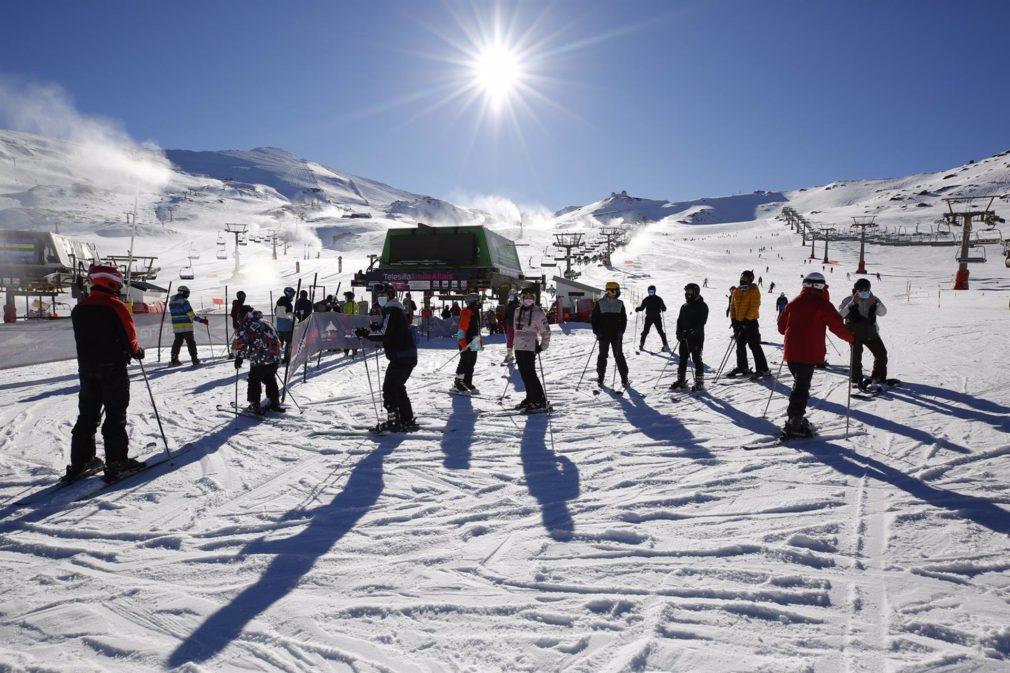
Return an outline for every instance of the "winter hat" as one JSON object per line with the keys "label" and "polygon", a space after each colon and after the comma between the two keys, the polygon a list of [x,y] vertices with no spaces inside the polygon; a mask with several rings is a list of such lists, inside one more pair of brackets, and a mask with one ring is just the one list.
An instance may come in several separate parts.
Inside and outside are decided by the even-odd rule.
{"label": "winter hat", "polygon": [[650,285],[649,287],[648,285],[647,291],[654,291],[656,290],[656,286],[654,285]]}
{"label": "winter hat", "polygon": [[860,278],[855,282],[853,290],[855,291],[871,290],[871,283],[869,279],[865,278]]}
{"label": "winter hat", "polygon": [[291,287],[285,287],[283,291],[283,294],[289,298],[294,296],[295,294],[295,289]]}
{"label": "winter hat", "polygon": [[186,285],[182,285],[178,287],[178,294],[185,298],[190,295],[190,290]]}
{"label": "winter hat", "polygon": [[620,284],[614,281],[610,281],[606,283],[605,288],[607,291],[611,290],[620,291]]}
{"label": "winter hat", "polygon": [[531,285],[522,289],[521,294],[523,296],[534,296],[535,298],[536,292],[535,290]]}
{"label": "winter hat", "polygon": [[480,300],[480,296],[475,292],[471,292],[466,295],[465,299],[465,303],[468,305],[477,304]]}
{"label": "winter hat", "polygon": [[695,295],[700,295],[700,287],[695,283],[688,283],[684,288],[685,293],[691,292]]}
{"label": "winter hat", "polygon": [[243,291],[239,291],[236,293],[236,297],[240,302],[245,300],[247,294]]}
{"label": "winter hat", "polygon": [[826,285],[825,277],[819,272],[811,272],[804,278],[802,283],[804,288],[813,288],[819,290],[823,290]]}
{"label": "winter hat", "polygon": [[745,270],[741,272],[740,277],[747,280],[747,282],[753,282],[754,278],[754,274],[752,270]]}

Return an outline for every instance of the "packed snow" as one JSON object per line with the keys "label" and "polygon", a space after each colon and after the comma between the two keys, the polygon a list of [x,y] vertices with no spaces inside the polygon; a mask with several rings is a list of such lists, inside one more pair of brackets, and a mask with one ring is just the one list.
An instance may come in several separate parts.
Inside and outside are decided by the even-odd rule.
{"label": "packed snow", "polygon": [[[203,367],[164,368],[168,353],[149,349],[144,367],[173,460],[80,501],[92,481],[20,507],[14,503],[54,482],[67,464],[78,386],[73,360],[4,370],[0,388],[0,671],[702,671],[714,673],[996,672],[1010,670],[1010,376],[1003,366],[1010,276],[996,247],[987,264],[972,266],[971,291],[953,292],[953,248],[867,246],[869,277],[889,311],[880,324],[898,387],[872,400],[852,399],[847,438],[846,344],[831,338],[828,369],[816,371],[808,416],[828,438],[746,452],[740,446],[774,434],[783,421],[791,378],[711,386],[705,395],[670,394],[677,359],[637,349],[634,313],[625,340],[633,387],[625,394],[593,394],[594,338],[586,324],[558,325],[541,363],[554,414],[525,417],[503,412],[521,399],[518,373],[502,365],[504,339],[492,336],[477,361],[478,398],[451,397],[453,344],[425,343],[408,389],[424,428],[414,435],[373,437],[355,429],[376,422],[377,361],[327,353],[290,387],[287,414],[257,421],[220,411],[236,398],[236,375],[221,346],[200,341]],[[386,227],[413,225],[396,202],[414,201],[438,213],[437,202],[268,149],[239,156],[274,177],[222,173],[234,152],[173,172],[164,190],[123,192],[96,186],[63,167],[61,143],[4,131],[0,137],[0,220],[5,228],[51,226],[94,241],[105,254],[123,254],[130,235],[122,214],[140,203],[139,254],[159,255],[167,281],[198,250],[192,301],[210,311],[226,284],[263,308],[285,286],[317,276],[330,293],[379,250]],[[784,205],[839,227],[870,211],[883,226],[911,226],[937,218],[952,172],[962,187],[995,192],[1010,174],[1005,155],[941,173],[684,203],[678,210],[617,196],[536,224],[497,226],[541,258],[556,228],[591,231],[614,220],[616,203],[628,199],[635,236],[613,256],[613,268],[583,266],[582,282],[620,281],[627,301],[653,283],[667,303],[666,328],[672,331],[684,283],[708,281],[707,368],[716,370],[730,343],[725,291],[747,267],[763,278],[762,334],[773,372],[779,372],[782,342],[774,327],[774,300],[780,290],[794,296],[805,272],[824,271],[836,305],[852,288],[859,244],[832,242],[830,264],[807,260],[810,251],[777,215]],[[129,432],[133,456],[160,456],[165,450],[140,366],[133,365]],[[266,242],[242,247],[240,269],[212,254],[224,221],[281,229],[292,245],[276,259]],[[319,175],[319,199],[306,199],[299,165]],[[890,196],[923,191],[918,209]],[[152,214],[170,202],[175,208],[163,223]],[[468,211],[445,203],[452,218]],[[367,207],[372,218],[349,218]],[[655,332],[646,348],[660,350]]]}

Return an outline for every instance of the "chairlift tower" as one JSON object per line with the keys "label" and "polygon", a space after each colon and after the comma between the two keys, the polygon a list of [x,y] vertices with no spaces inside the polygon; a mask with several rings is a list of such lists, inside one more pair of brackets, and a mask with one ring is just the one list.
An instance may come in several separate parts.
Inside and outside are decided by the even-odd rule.
{"label": "chairlift tower", "polygon": [[230,233],[234,234],[235,238],[235,260],[234,273],[238,274],[239,270],[240,260],[239,241],[241,236],[246,232],[248,225],[239,223],[226,223],[225,230]]}
{"label": "chairlift tower", "polygon": [[604,264],[607,266],[612,266],[612,261],[611,256],[614,250],[625,242],[627,233],[624,228],[614,227],[601,228],[601,235],[605,240],[605,253]]}
{"label": "chairlift tower", "polygon": [[812,260],[816,259],[816,255],[815,251],[816,247],[816,242],[815,229],[812,227],[809,228],[810,237],[811,241],[810,240],[811,249],[810,254],[808,259]]}
{"label": "chairlift tower", "polygon": [[555,240],[554,247],[565,249],[565,258],[566,268],[564,277],[569,279],[571,272],[571,262],[572,250],[581,246],[583,233],[554,233]]}
{"label": "chairlift tower", "polygon": [[865,240],[867,228],[874,228],[878,226],[875,222],[875,216],[860,216],[852,218],[854,223],[849,228],[860,228],[860,249],[858,266],[855,273],[865,275],[867,272],[865,266]]}
{"label": "chairlift tower", "polygon": [[831,233],[832,234],[837,230],[832,227],[826,227],[821,230],[824,234],[824,252],[823,263],[826,264],[830,263],[830,260],[828,256],[828,244]]}
{"label": "chairlift tower", "polygon": [[949,211],[943,215],[945,220],[951,227],[961,225],[962,233],[959,255],[956,259],[958,266],[953,290],[969,290],[969,273],[968,264],[978,262],[985,261],[985,257],[972,257],[970,253],[971,243],[970,236],[972,231],[973,221],[979,221],[990,227],[1006,221],[1002,218],[998,217],[992,209],[992,204],[996,198],[1003,198],[996,195],[989,196],[959,197],[950,197],[942,199],[947,203]]}

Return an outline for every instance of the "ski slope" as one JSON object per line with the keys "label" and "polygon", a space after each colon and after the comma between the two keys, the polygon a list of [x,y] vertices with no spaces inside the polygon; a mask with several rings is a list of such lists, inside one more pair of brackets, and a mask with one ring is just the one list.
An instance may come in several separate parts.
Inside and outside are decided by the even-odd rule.
{"label": "ski slope", "polygon": [[[662,356],[634,352],[631,326],[625,340],[634,392],[620,396],[576,386],[593,346],[592,332],[577,323],[558,328],[542,360],[547,393],[558,412],[529,418],[504,414],[496,398],[519,402],[518,374],[498,365],[505,351],[500,338],[491,338],[474,375],[484,395],[471,399],[448,396],[454,349],[424,348],[408,388],[425,429],[415,435],[376,438],[340,432],[374,422],[375,363],[329,355],[295,386],[286,416],[258,422],[214,410],[235,396],[235,370],[203,346],[204,368],[159,368],[151,351],[145,366],[175,460],[89,499],[12,509],[10,503],[57,478],[66,463],[77,390],[73,361],[5,371],[0,388],[0,669],[16,671],[667,671],[819,673],[1010,670],[1010,423],[1010,376],[1000,364],[1007,339],[1008,272],[998,261],[973,267],[972,292],[951,292],[951,249],[869,248],[867,257],[875,289],[890,310],[880,323],[901,388],[872,401],[852,400],[850,437],[746,452],[739,447],[781,426],[790,381],[717,385],[699,397],[668,394],[673,369]],[[763,295],[762,328],[770,363],[777,372],[782,351],[770,308],[779,289],[796,294],[809,252],[782,222],[763,216],[751,221],[700,226],[667,220],[645,224],[614,258],[615,269],[587,268],[582,281],[619,280],[627,291],[656,284],[669,306],[666,325],[671,330],[684,282],[709,280],[706,364],[715,369],[729,344],[724,291],[746,267],[778,287]],[[843,369],[815,372],[809,417],[828,433],[844,431],[847,391]],[[164,451],[141,374],[134,365],[129,433],[134,453],[144,456]],[[832,244],[838,264],[825,269],[836,304],[849,289],[857,248]],[[531,245],[548,245],[551,229],[526,229]],[[828,347],[833,366],[848,359]]]}

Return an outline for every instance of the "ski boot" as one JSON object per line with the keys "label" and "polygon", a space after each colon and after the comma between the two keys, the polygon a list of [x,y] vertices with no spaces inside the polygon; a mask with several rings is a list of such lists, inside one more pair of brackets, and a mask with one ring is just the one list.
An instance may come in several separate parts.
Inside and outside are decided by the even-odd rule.
{"label": "ski boot", "polygon": [[457,377],[455,380],[450,392],[454,394],[465,395],[471,395],[470,387],[469,389],[461,377]]}
{"label": "ski boot", "polygon": [[664,343],[661,349],[661,352],[667,353],[671,353],[671,351],[668,345],[669,344]]}
{"label": "ski boot", "polygon": [[515,408],[513,409],[521,411],[526,409],[531,403],[529,399],[525,399],[513,407]]}
{"label": "ski boot", "polygon": [[522,413],[529,415],[531,414],[546,413],[550,410],[546,402],[532,402],[527,405],[525,409],[522,410]]}
{"label": "ski boot", "polygon": [[407,421],[402,424],[402,431],[409,433],[418,431],[421,427],[419,423],[415,417]]}
{"label": "ski boot", "polygon": [[259,401],[256,401],[249,404],[244,411],[247,413],[253,414],[257,416],[265,416],[266,410],[262,408]]}
{"label": "ski boot", "polygon": [[726,378],[736,378],[746,376],[750,376],[751,370],[747,367],[736,367],[730,371],[726,374]]}
{"label": "ski boot", "polygon": [[465,381],[464,380],[463,384],[467,389],[470,395],[475,396],[479,396],[480,392],[473,384]]}
{"label": "ski boot", "polygon": [[772,374],[768,369],[753,372],[748,378],[752,381],[756,381],[773,377]]}
{"label": "ski boot", "polygon": [[279,400],[270,400],[270,402],[266,409],[270,411],[274,411],[278,413],[284,413],[287,411],[287,407],[282,406]]}
{"label": "ski boot", "polygon": [[65,483],[70,483],[86,477],[96,473],[104,468],[104,461],[96,456],[86,463],[76,465],[72,464],[67,466],[65,475],[60,480]]}
{"label": "ski boot", "polygon": [[689,388],[688,387],[688,382],[684,379],[680,378],[676,381],[670,385],[669,390],[685,389]]}
{"label": "ski boot", "polygon": [[605,378],[603,374],[600,374],[597,379],[597,386],[601,388],[604,387],[604,378]]}
{"label": "ski boot", "polygon": [[174,367],[181,366],[181,361],[176,358],[172,358],[174,359],[171,359],[167,366],[170,367]]}
{"label": "ski boot", "polygon": [[694,385],[690,388],[692,392],[703,392],[705,389],[704,380],[703,376],[697,375],[695,379]]}
{"label": "ski boot", "polygon": [[139,461],[132,458],[128,458],[124,460],[111,462],[105,465],[104,474],[104,481],[111,483],[117,481],[128,474],[142,469],[145,465],[144,461]]}
{"label": "ski boot", "polygon": [[200,365],[201,363],[202,362],[198,359],[193,359],[192,362],[192,366],[195,367]]}
{"label": "ski boot", "polygon": [[784,439],[797,438],[806,438],[813,437],[815,433],[805,417],[799,416],[797,417],[790,417],[785,424],[782,431],[782,436]]}
{"label": "ski boot", "polygon": [[626,376],[621,378],[621,383],[622,387],[627,388],[630,386],[630,379]]}
{"label": "ski boot", "polygon": [[515,349],[509,348],[505,357],[502,363],[504,365],[509,365],[515,363],[514,350]]}

